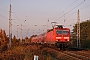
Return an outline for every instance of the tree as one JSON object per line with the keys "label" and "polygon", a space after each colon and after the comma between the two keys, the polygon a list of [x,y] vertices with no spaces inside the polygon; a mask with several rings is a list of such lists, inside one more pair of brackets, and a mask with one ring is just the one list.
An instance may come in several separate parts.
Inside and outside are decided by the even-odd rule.
{"label": "tree", "polygon": [[[80,38],[82,48],[83,46],[88,44],[89,43],[90,43],[90,42],[87,43],[84,42],[90,40],[90,20],[86,20],[88,21],[84,21],[80,23]],[[76,26],[73,26],[72,38],[74,46],[76,46],[77,36],[77,24],[74,25]]]}
{"label": "tree", "polygon": [[7,45],[9,41],[8,36],[7,38],[5,30],[0,29],[0,51],[8,50],[6,49],[8,48]]}
{"label": "tree", "polygon": [[31,43],[32,38],[38,36],[36,35],[32,35],[29,40]]}
{"label": "tree", "polygon": [[25,43],[29,43],[29,40],[27,36],[25,38]]}
{"label": "tree", "polygon": [[12,40],[12,46],[15,46],[17,41],[17,39],[15,35],[14,36]]}

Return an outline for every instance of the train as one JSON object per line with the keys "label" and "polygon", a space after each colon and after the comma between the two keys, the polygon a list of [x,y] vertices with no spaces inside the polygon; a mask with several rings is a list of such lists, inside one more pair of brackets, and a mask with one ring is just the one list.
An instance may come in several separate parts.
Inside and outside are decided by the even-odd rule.
{"label": "train", "polygon": [[70,29],[68,28],[64,28],[63,25],[56,25],[53,29],[47,30],[47,32],[36,36],[32,38],[31,42],[34,43],[47,44],[52,45],[58,48],[60,48],[60,50],[66,49],[70,47],[71,43],[70,38]]}

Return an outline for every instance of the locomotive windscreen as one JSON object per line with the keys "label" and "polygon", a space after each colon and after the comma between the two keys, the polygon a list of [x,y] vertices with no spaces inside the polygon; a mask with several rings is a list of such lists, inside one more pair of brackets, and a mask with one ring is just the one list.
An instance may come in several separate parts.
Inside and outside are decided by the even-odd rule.
{"label": "locomotive windscreen", "polygon": [[70,32],[67,30],[56,30],[57,35],[58,34],[62,34],[66,35]]}

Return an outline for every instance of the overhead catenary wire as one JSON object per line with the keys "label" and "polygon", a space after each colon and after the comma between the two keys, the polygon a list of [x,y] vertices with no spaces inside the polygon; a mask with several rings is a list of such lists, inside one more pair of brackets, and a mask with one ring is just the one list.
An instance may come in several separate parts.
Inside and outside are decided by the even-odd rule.
{"label": "overhead catenary wire", "polygon": [[90,7],[90,5],[88,5],[79,9],[84,9],[88,7]]}
{"label": "overhead catenary wire", "polygon": [[[80,10],[84,9],[88,7],[90,7],[90,5],[86,5],[88,6],[85,6],[81,8],[80,9]],[[78,12],[75,12],[73,13],[66,18],[66,19],[70,17],[74,14]],[[88,13],[84,14],[85,15],[90,13]],[[82,15],[82,16],[83,16],[83,15]]]}
{"label": "overhead catenary wire", "polygon": [[[76,0],[74,2],[70,4],[67,8],[60,13],[59,14],[63,13],[64,12],[74,4],[78,1]],[[54,16],[53,20],[55,18]],[[57,16],[58,16],[58,15],[57,14]]]}
{"label": "overhead catenary wire", "polygon": [[[90,5],[86,5],[88,6],[85,6],[81,8],[80,9],[80,10],[85,9],[89,7],[90,7]],[[84,15],[84,17],[88,15],[89,13],[90,15],[90,12],[88,12],[80,16],[83,17]],[[83,19],[82,20],[82,21],[90,19],[89,15],[88,17],[87,17]]]}
{"label": "overhead catenary wire", "polygon": [[[81,9],[79,10],[84,9],[88,7],[90,7],[90,5],[87,5],[87,6],[80,8]],[[66,18],[66,19],[73,15],[74,14],[78,12],[75,12],[73,13]],[[86,14],[88,14],[87,12]]]}
{"label": "overhead catenary wire", "polygon": [[69,8],[78,1],[76,0],[74,2],[67,7],[64,11],[65,11]]}
{"label": "overhead catenary wire", "polygon": [[6,13],[8,13],[8,12],[1,8],[0,9],[1,10]]}
{"label": "overhead catenary wire", "polygon": [[[2,10],[3,12],[8,14],[8,12],[1,8],[0,7],[1,12]],[[0,17],[4,18],[5,19],[9,19],[7,17],[0,15]]]}
{"label": "overhead catenary wire", "polygon": [[[13,5],[12,7],[12,16],[14,13],[14,17],[17,19],[12,19],[14,23],[15,20],[18,20],[19,24],[21,19],[18,18],[16,13],[13,8]],[[13,2],[10,0],[10,4]],[[15,21],[15,23],[16,23],[16,22]],[[17,25],[18,25],[18,24],[17,23]]]}
{"label": "overhead catenary wire", "polygon": [[67,14],[79,6],[87,0],[85,0],[83,1],[79,4],[73,8],[63,15],[56,20],[56,21],[63,17],[63,16]]}
{"label": "overhead catenary wire", "polygon": [[5,19],[9,19],[8,18],[1,15],[0,16],[1,17]]}
{"label": "overhead catenary wire", "polygon": [[75,13],[70,14],[66,19],[70,17],[74,14],[78,12],[73,12]]}
{"label": "overhead catenary wire", "polygon": [[[13,17],[17,18],[13,20],[13,24],[15,25],[20,25],[23,23],[19,24],[17,24],[21,22],[20,21],[15,12],[12,6],[12,12],[15,16]],[[15,21],[18,20],[18,22]],[[16,24],[14,24],[14,23],[15,23]],[[23,26],[24,25],[22,25],[22,26]]]}
{"label": "overhead catenary wire", "polygon": [[20,21],[17,16],[12,6],[12,10],[14,14],[16,19],[20,22]]}

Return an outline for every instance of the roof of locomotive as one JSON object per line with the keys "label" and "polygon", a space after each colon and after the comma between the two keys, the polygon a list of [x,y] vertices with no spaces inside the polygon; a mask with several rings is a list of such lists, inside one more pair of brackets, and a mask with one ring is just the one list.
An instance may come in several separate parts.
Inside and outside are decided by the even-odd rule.
{"label": "roof of locomotive", "polygon": [[47,32],[53,31],[54,29],[58,30],[56,29],[65,30],[71,30],[68,28],[57,28],[59,27],[52,29],[48,29]]}
{"label": "roof of locomotive", "polygon": [[63,29],[70,30],[69,28],[56,28],[54,29],[58,29],[65,30]]}

